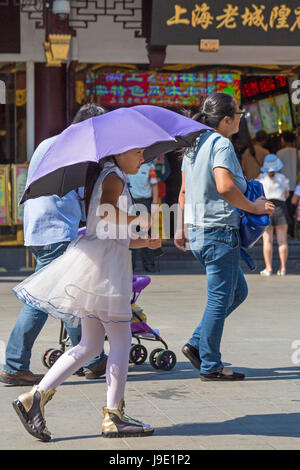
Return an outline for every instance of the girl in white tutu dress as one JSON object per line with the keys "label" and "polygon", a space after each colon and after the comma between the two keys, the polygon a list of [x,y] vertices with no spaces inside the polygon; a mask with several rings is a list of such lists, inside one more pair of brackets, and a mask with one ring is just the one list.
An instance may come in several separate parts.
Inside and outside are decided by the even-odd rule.
{"label": "girl in white tutu dress", "polygon": [[47,442],[51,439],[51,433],[47,430],[44,414],[44,406],[52,397],[56,388],[84,364],[102,351],[106,335],[110,348],[106,370],[107,396],[107,407],[103,408],[102,437],[144,436],[153,434],[154,430],[149,426],[130,418],[124,414],[124,394],[127,377],[131,334],[130,323],[131,317],[132,275],[130,248],[146,247],[153,249],[161,247],[160,239],[131,239],[129,225],[140,225],[143,231],[147,231],[152,221],[146,212],[137,217],[127,214],[132,201],[128,187],[128,178],[125,174],[136,174],[143,161],[143,149],[134,149],[104,160],[104,165],[90,164],[87,174],[86,185],[87,228],[85,234],[78,237],[71,243],[65,253],[45,267],[26,279],[13,289],[18,298],[75,327],[80,319],[82,327],[82,337],[79,344],[66,352],[58,359],[39,384],[33,387],[31,391],[20,396],[12,403],[28,433]]}

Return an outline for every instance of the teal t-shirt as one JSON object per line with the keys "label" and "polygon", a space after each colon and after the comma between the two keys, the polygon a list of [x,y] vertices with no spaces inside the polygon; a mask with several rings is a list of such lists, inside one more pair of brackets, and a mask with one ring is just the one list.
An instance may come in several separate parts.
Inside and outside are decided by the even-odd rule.
{"label": "teal t-shirt", "polygon": [[242,193],[246,193],[247,185],[241,167],[230,140],[215,132],[206,132],[196,140],[195,147],[187,151],[183,159],[182,170],[185,174],[185,224],[208,228],[230,226],[228,227],[239,228],[240,224],[240,216],[236,208],[229,203],[221,196],[217,190],[214,174],[214,168],[221,167],[228,169],[233,175],[236,186],[240,189]]}

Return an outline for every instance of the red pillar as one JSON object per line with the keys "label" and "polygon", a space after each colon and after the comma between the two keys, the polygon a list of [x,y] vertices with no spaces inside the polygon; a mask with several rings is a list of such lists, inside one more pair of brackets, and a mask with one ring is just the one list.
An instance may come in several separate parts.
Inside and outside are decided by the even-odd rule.
{"label": "red pillar", "polygon": [[36,146],[43,140],[59,133],[67,126],[67,106],[66,79],[67,81],[66,65],[62,63],[61,67],[47,67],[45,63],[35,63],[35,144]]}

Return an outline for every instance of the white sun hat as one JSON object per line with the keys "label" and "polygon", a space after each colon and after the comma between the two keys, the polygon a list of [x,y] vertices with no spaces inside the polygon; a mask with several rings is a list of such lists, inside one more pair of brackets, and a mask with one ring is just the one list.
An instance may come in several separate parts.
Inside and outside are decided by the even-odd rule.
{"label": "white sun hat", "polygon": [[269,154],[265,157],[263,166],[261,167],[261,171],[266,173],[269,172],[276,172],[280,171],[283,167],[283,164],[281,160],[274,154]]}

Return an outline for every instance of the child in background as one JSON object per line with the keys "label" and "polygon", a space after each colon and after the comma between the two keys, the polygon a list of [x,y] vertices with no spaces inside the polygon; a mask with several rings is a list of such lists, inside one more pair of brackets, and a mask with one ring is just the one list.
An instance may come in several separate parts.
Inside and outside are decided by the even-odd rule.
{"label": "child in background", "polygon": [[279,172],[283,167],[281,160],[274,154],[268,154],[264,160],[264,164],[261,169],[262,173],[256,178],[262,183],[266,198],[275,205],[275,211],[270,217],[270,225],[263,234],[263,253],[265,264],[265,269],[260,272],[260,276],[272,276],[273,243],[274,231],[275,231],[277,240],[280,263],[280,268],[277,272],[278,277],[286,275],[286,264],[288,256],[288,250],[287,235],[289,219],[286,203],[286,200],[289,196],[289,181],[287,177]]}

